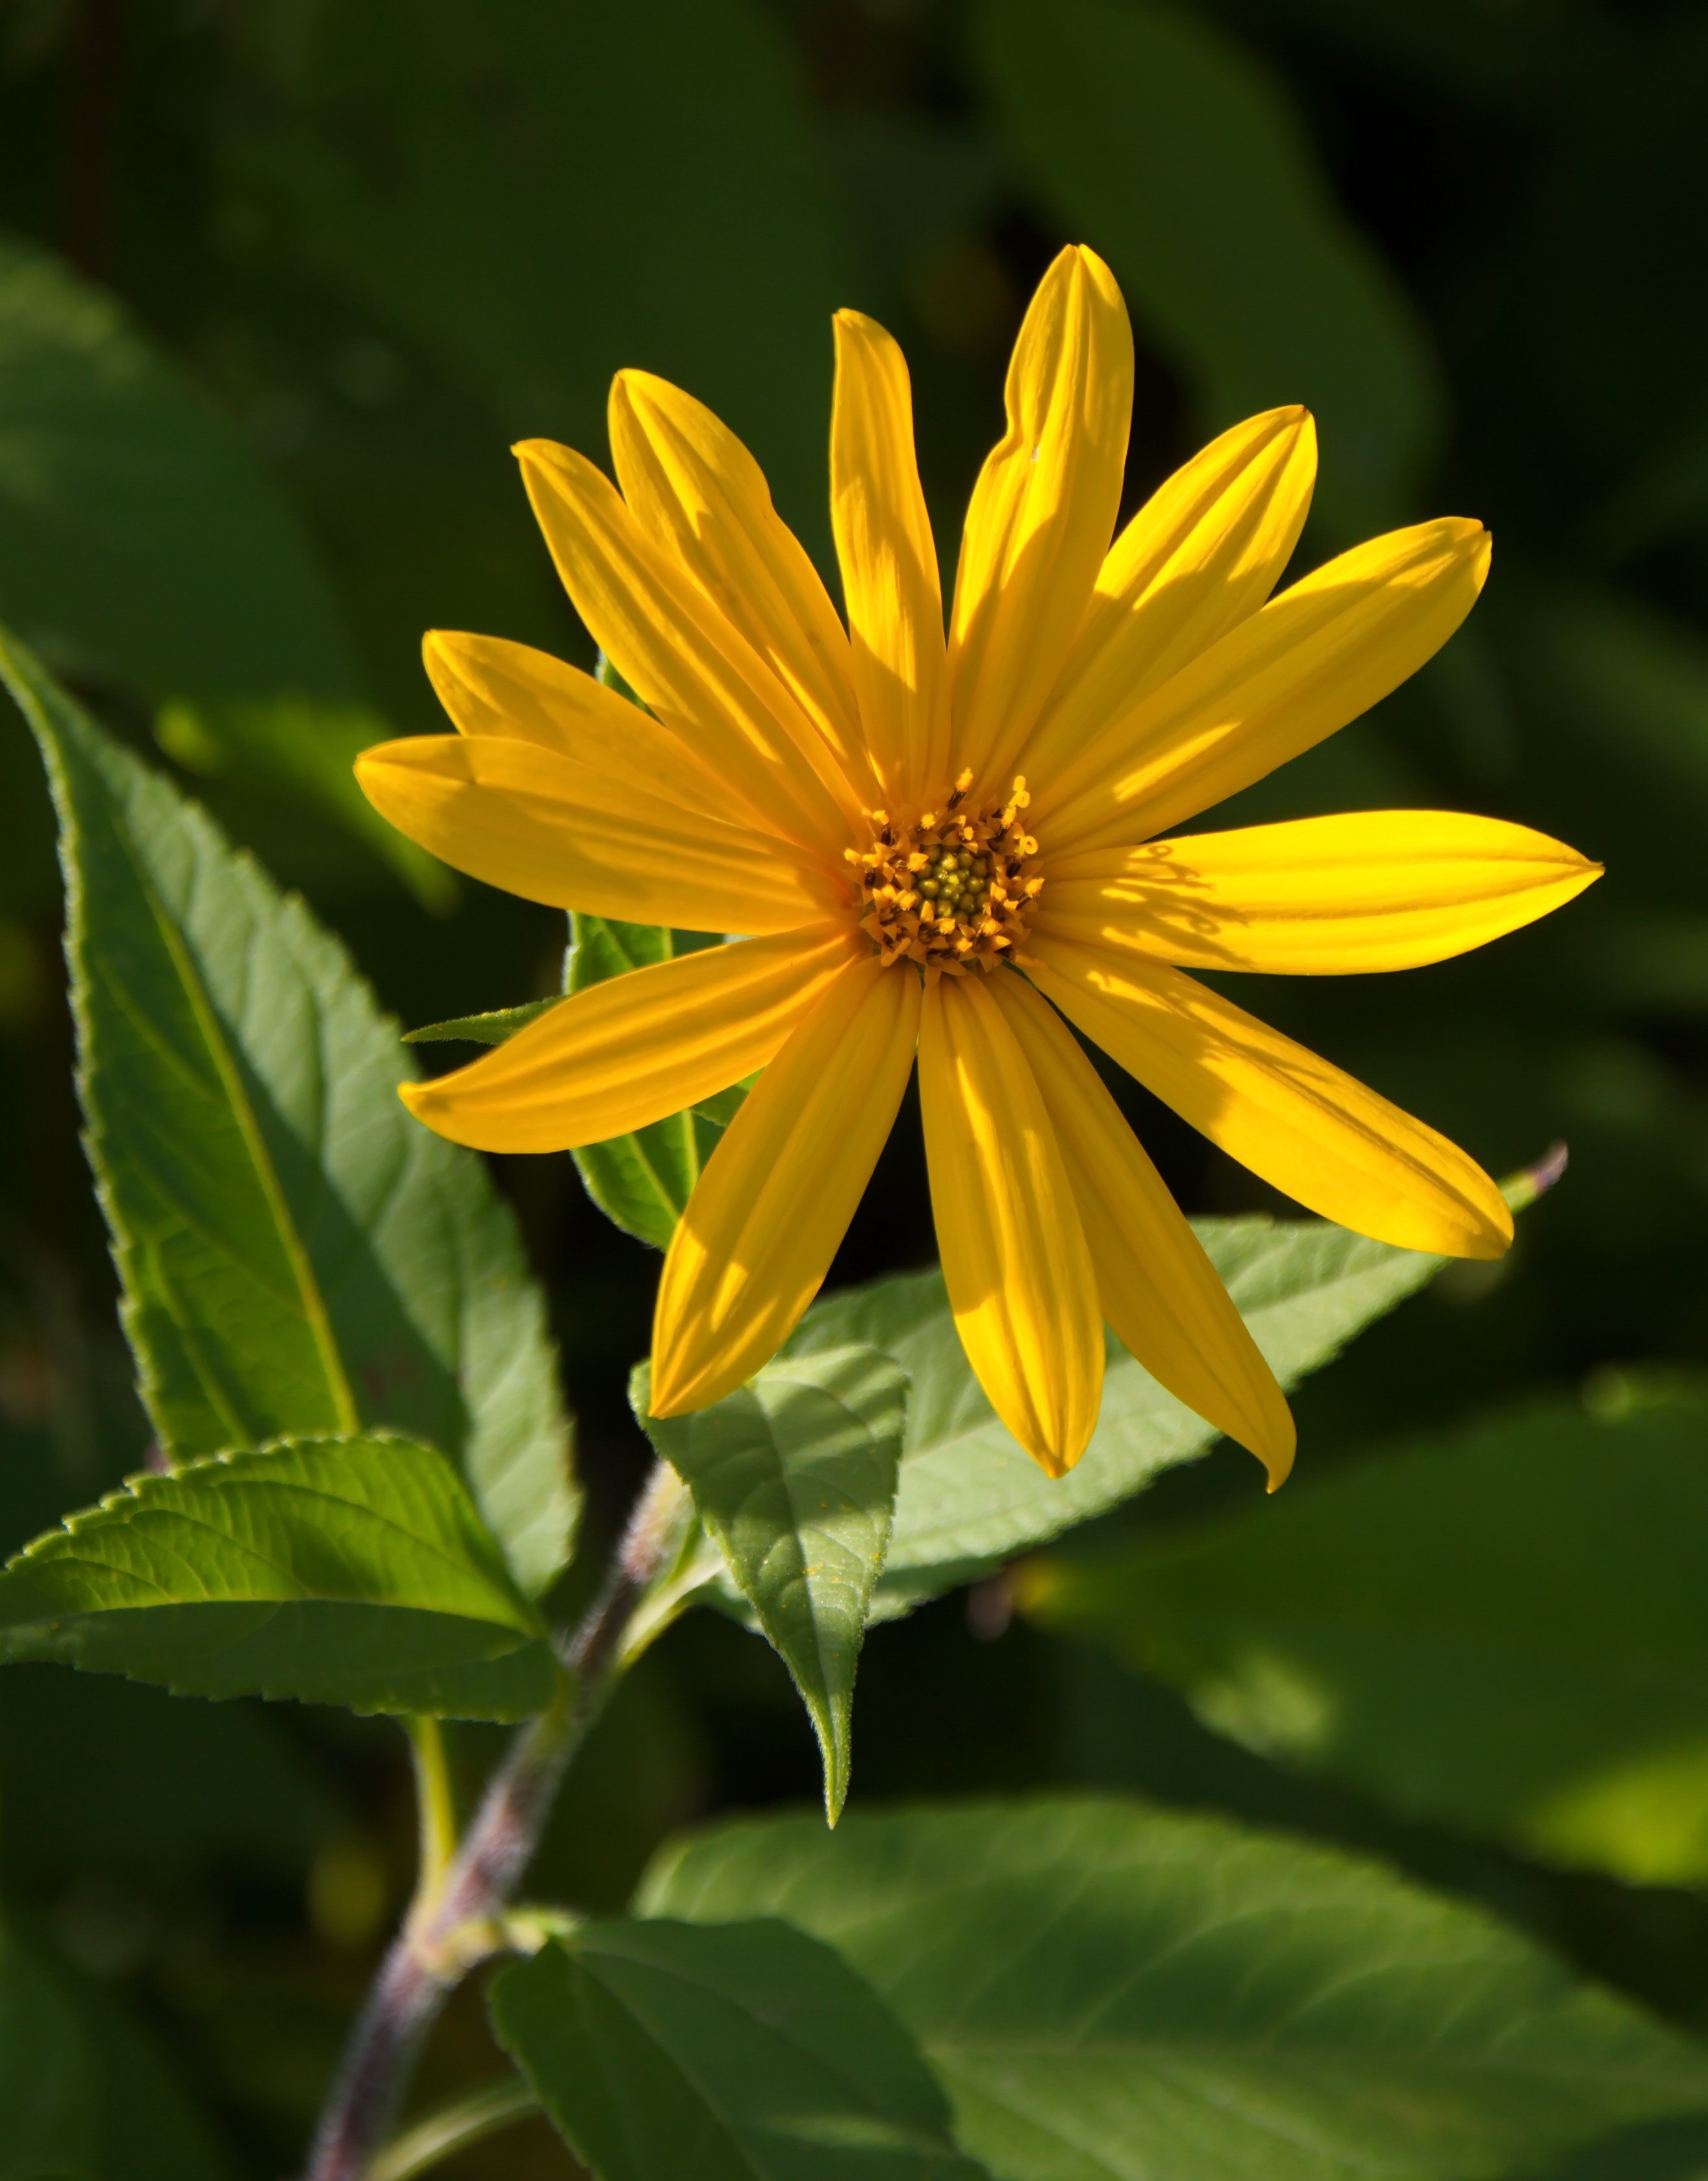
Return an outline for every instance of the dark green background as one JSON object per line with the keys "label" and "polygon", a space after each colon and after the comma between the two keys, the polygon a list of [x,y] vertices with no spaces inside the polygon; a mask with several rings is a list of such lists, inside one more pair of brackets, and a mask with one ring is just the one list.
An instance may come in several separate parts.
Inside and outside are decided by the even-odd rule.
{"label": "dark green background", "polygon": [[[1323,428],[1323,479],[1302,566],[1372,530],[1441,512],[1481,516],[1496,537],[1490,588],[1452,652],[1371,718],[1242,799],[1252,818],[1397,802],[1468,807],[1552,829],[1611,868],[1585,902],[1478,958],[1393,979],[1277,985],[1242,997],[1506,1172],[1564,1136],[1573,1165],[1504,1266],[1452,1271],[1301,1396],[1301,1471],[1354,1460],[1376,1438],[1646,1366],[1694,1373],[1708,1350],[1708,8],[1566,0],[1219,0],[1173,11],[1109,0],[9,0],[0,10],[0,229],[107,293],[179,376],[157,400],[125,381],[99,429],[57,377],[25,392],[79,451],[49,548],[18,514],[32,442],[0,405],[0,610],[137,746],[172,754],[228,827],[344,935],[388,1005],[416,1024],[522,1001],[554,987],[562,919],[388,858],[340,787],[350,747],[437,721],[416,648],[428,625],[490,630],[592,662],[532,529],[506,443],[547,433],[603,456],[603,390],[620,364],[663,371],[712,403],[752,444],[785,514],[822,558],[832,308],[854,303],[884,320],[910,356],[925,481],[945,560],[976,464],[1000,428],[1001,371],[1027,294],[1063,240],[1096,246],[1123,282],[1140,343],[1128,508],[1205,435],[1251,407],[1306,400]],[[31,1667],[0,1687],[0,1859],[9,1892],[85,1976],[137,1996],[251,2173],[289,2161],[411,1862],[406,1774],[394,1729],[247,1705],[208,1708]],[[996,1626],[989,1600],[950,1599],[873,1637],[860,1680],[854,1795],[1055,1781],[1121,1783],[1367,1843],[1495,1904],[1667,2013],[1708,2018],[1708,1912],[1693,1897],[1551,1874],[1286,1776],[1192,1725],[1177,1701],[1067,1641]],[[0,1520],[8,1547],[112,1480],[141,1453],[102,1230],[77,1143],[48,807],[21,724],[0,721]],[[613,1908],[663,1830],[712,1808],[817,1795],[816,1753],[778,1662],[733,1627],[697,1617],[625,1689],[548,1850],[554,1886]],[[561,1339],[598,1530],[611,1528],[643,1462],[622,1389],[643,1349],[656,1258],[606,1225],[563,1158],[503,1162]],[[852,1279],[930,1254],[917,1116],[907,1113],[832,1277]],[[1259,1206],[1257,1184],[1135,1096],[1134,1117],[1189,1209]],[[1252,1498],[1256,1467],[1227,1447],[1152,1495],[1148,1518]],[[565,2171],[542,2129],[465,2158],[466,2175]],[[471,1997],[442,2033],[441,2089],[492,2065]],[[0,260],[0,389],[6,379],[7,261]]]}

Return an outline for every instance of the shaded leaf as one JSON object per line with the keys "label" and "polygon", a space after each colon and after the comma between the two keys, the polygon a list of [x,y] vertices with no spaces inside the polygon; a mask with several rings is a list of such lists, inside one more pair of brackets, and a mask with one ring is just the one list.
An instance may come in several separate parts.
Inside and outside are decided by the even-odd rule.
{"label": "shaded leaf", "polygon": [[[811,1310],[785,1353],[793,1357],[860,1342],[889,1353],[908,1376],[910,1389],[894,1531],[875,1602],[878,1615],[892,1614],[979,1576],[1127,1498],[1165,1469],[1203,1454],[1219,1434],[1179,1404],[1111,1341],[1099,1422],[1086,1454],[1065,1479],[1050,1480],[999,1422],[965,1360],[938,1271],[897,1276],[826,1296]],[[1278,1378],[1287,1386],[1331,1360],[1345,1343],[1431,1278],[1443,1261],[1370,1241],[1321,1221],[1280,1221],[1258,1217],[1195,1221],[1195,1228]]]}
{"label": "shaded leaf", "polygon": [[[577,1149],[571,1154],[591,1197],[615,1224],[660,1250],[666,1249],[704,1163],[743,1094],[738,1086],[715,1102],[683,1112],[623,1136]],[[720,943],[717,936],[574,914],[571,917],[571,947],[566,966],[566,989],[571,995],[626,972]]]}
{"label": "shaded leaf", "polygon": [[337,698],[350,693],[350,671],[330,596],[295,519],[255,465],[234,427],[134,329],[117,303],[46,254],[12,237],[0,237],[0,614],[65,670],[121,680],[152,698],[196,694],[263,696],[284,690]]}
{"label": "shaded leaf", "polygon": [[49,2181],[49,2176],[83,2181],[222,2181],[231,2169],[151,2042],[108,1993],[91,1988],[56,1961],[39,1941],[0,1923],[0,2181]]}
{"label": "shaded leaf", "polygon": [[543,1587],[565,1559],[575,1506],[567,1472],[568,1432],[540,1295],[528,1278],[514,1223],[477,1162],[412,1122],[396,1097],[398,1038],[336,941],[223,837],[206,814],[109,739],[17,644],[0,644],[0,667],[41,743],[59,815],[68,894],[68,945],[89,1145],[114,1243],[143,1395],[163,1449],[180,1459],[284,1437],[390,1425],[439,1445],[455,1458],[525,1588]]}
{"label": "shaded leaf", "polygon": [[827,1947],[774,1920],[697,1926],[659,1921],[591,1924],[499,1976],[490,1998],[497,2033],[579,2159],[608,2181],[976,2181],[978,2169],[954,2150],[945,2098],[906,2034],[868,1986]]}
{"label": "shaded leaf", "polygon": [[1094,1637],[1185,1692],[1201,1717],[1248,1744],[1346,1779],[1407,1814],[1498,1834],[1531,1854],[1601,1867],[1638,1883],[1694,1884],[1708,1876],[1708,1636],[1701,1615],[1702,1569],[1708,1549],[1708,1401],[1678,1396],[1601,1416],[1565,1401],[1476,1426],[1301,1486],[1253,1521],[1242,1514],[1143,1539],[1111,1555],[1028,1569],[1022,1597],[1045,1624]]}
{"label": "shaded leaf", "polygon": [[[828,183],[804,125],[783,39],[759,12],[733,0],[642,0],[622,8],[544,9],[525,0],[384,0],[384,4],[317,18],[290,83],[298,122],[279,142],[244,146],[298,253],[382,317],[410,329],[490,404],[510,433],[548,433],[590,450],[603,444],[605,393],[615,369],[638,363],[691,389],[746,438],[770,474],[782,505],[826,528],[824,439],[829,379],[829,313],[847,298]],[[634,117],[646,115],[642,152]]]}
{"label": "shaded leaf", "polygon": [[394,732],[382,716],[363,704],[289,694],[261,698],[191,702],[179,698],[163,707],[157,717],[154,733],[163,749],[189,770],[213,777],[237,775],[267,792],[283,791],[331,817],[392,866],[424,907],[438,914],[449,913],[460,897],[457,875],[388,823],[368,801],[355,781],[353,762],[362,751]]}
{"label": "shaded leaf", "polygon": [[338,1807],[311,1753],[260,1705],[185,1702],[147,1686],[106,1676],[71,1677],[51,1666],[14,1665],[0,1677],[0,1848],[8,1875],[30,1885],[74,1870],[115,1873],[155,1884],[179,1885],[198,1867],[253,1872],[300,1884],[313,1855],[339,1829]]}
{"label": "shaded leaf", "polygon": [[493,1719],[530,1717],[549,1704],[558,1676],[543,1626],[517,1591],[455,1472],[436,1450],[400,1438],[379,1436],[301,1441],[201,1460],[171,1476],[142,1476],[35,1543],[0,1571],[0,1659],[48,1659],[162,1684],[182,1694],[213,1698],[251,1694],[382,1711]]}
{"label": "shaded leaf", "polygon": [[488,1046],[498,1046],[560,1002],[556,995],[548,997],[471,1016],[453,1019],[419,1028],[404,1035],[405,1044],[463,1041]]}
{"label": "shaded leaf", "polygon": [[889,1543],[906,1402],[906,1377],[873,1347],[851,1347],[774,1361],[736,1393],[699,1412],[669,1421],[646,1417],[644,1394],[636,1404],[655,1447],[686,1479],[702,1521],[718,1545],[734,1582],[786,1665],[808,1711],[822,1753],[827,1815],[834,1825],[846,1800],[851,1759],[851,1712],[855,1672],[873,1590]]}
{"label": "shaded leaf", "polygon": [[1629,2122],[1708,2107],[1708,2056],[1479,1912],[1424,1892],[1378,1865],[1209,1819],[1165,1814],[1134,1800],[1053,1797],[850,1817],[834,1836],[803,1818],[730,1824],[664,1852],[641,1891],[644,1913],[708,1921],[774,1913],[833,1945],[892,2007],[950,2092],[959,2142],[1011,2181],[1151,2181],[1164,2173],[1199,2181],[1445,2181],[1533,2168],[1550,2154]]}
{"label": "shaded leaf", "polygon": [[1284,91],[1249,53],[1198,14],[1151,0],[1064,0],[1044,12],[1021,0],[984,0],[978,15],[982,56],[996,102],[1056,215],[1108,257],[1135,316],[1183,368],[1194,386],[1204,432],[1278,404],[1303,402],[1317,413],[1324,442],[1320,503],[1339,532],[1360,532],[1413,516],[1413,491],[1440,438],[1441,397],[1426,329],[1388,268],[1335,204],[1320,164]]}

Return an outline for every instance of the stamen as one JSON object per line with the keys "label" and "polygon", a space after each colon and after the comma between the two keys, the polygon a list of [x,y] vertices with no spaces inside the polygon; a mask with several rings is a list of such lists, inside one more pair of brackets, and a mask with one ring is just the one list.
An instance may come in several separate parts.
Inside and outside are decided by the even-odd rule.
{"label": "stamen", "polygon": [[964,807],[973,781],[970,769],[961,773],[943,810],[925,810],[911,824],[884,811],[868,812],[874,844],[864,852],[848,851],[849,860],[859,868],[867,902],[862,925],[874,941],[884,966],[908,959],[922,965],[928,975],[962,975],[975,963],[988,972],[1017,952],[1026,932],[1026,912],[1043,887],[1043,876],[1028,869],[1039,845],[1018,819],[1030,801],[1023,777],[1017,777],[1006,801],[973,810]]}

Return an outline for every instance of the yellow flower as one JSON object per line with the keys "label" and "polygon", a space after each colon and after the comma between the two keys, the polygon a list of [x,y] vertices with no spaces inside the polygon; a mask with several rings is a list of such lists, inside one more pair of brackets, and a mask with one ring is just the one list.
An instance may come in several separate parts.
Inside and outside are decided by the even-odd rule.
{"label": "yellow flower", "polygon": [[362,787],[392,823],[458,870],[539,903],[636,921],[747,936],[605,982],[565,1002],[474,1064],[401,1094],[423,1123],[457,1142],[499,1151],[554,1151],[625,1134],[764,1070],[704,1171],[662,1267],[652,1358],[653,1413],[674,1416],[716,1401],[771,1356],[820,1286],[896,1113],[917,1054],[933,1206],[949,1295],[971,1365],[1006,1425],[1052,1475],[1083,1451],[1100,1406],[1105,1322],[1165,1387],[1265,1462],[1273,1488],[1291,1466],[1294,1433],[1285,1400],[1193,1234],[1068,1026],[1081,1031],[1215,1144],[1314,1212],[1396,1245],[1478,1258],[1502,1253],[1512,1226],[1490,1178],[1444,1138],[1185,974],[1188,969],[1316,974],[1403,968],[1458,954],[1561,905],[1598,874],[1571,849],[1513,825],[1426,810],[1362,814],[1157,838],[1335,732],[1420,667],[1469,611],[1488,568],[1488,534],[1467,519],[1424,522],[1354,549],[1270,599],[1303,526],[1315,471],[1312,419],[1289,407],[1236,425],[1165,483],[1111,543],[1127,456],[1133,355],[1122,298],[1094,253],[1070,247],[1050,268],[1022,327],[1006,384],[1007,428],[973,489],[945,638],[937,560],[916,467],[906,367],[893,339],[858,312],[839,313],[829,472],[846,629],[747,450],[703,406],[645,373],[618,375],[609,415],[618,490],[580,454],[543,440],[517,448],[533,508],[580,618],[647,708],[523,645],[466,634],[429,635],[426,663],[458,734],[390,742],[360,760]]}

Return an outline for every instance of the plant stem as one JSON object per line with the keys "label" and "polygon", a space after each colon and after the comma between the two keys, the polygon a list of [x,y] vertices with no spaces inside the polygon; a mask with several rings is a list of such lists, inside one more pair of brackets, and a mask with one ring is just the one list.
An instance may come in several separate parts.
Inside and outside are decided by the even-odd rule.
{"label": "plant stem", "polygon": [[413,1755],[419,1825],[419,1848],[416,1885],[417,1896],[437,1889],[444,1880],[455,1857],[457,1843],[455,1802],[442,1725],[435,1716],[415,1714],[405,1722]]}
{"label": "plant stem", "polygon": [[454,1988],[473,1967],[504,1945],[497,1924],[537,1844],[565,1770],[597,1718],[614,1676],[627,1624],[671,1538],[683,1487],[661,1462],[639,1498],[595,1602],[562,1650],[568,1676],[553,1707],[522,1730],[493,1777],[449,1867],[436,1877],[424,1863],[417,1893],[401,1930],[383,1963],[353,2030],[306,2169],[305,2181],[361,2181],[394,2114],[427,2033]]}
{"label": "plant stem", "polygon": [[410,2181],[456,2152],[539,2111],[538,2102],[526,2084],[515,2079],[501,2080],[430,2114],[395,2138],[371,2162],[366,2181]]}

